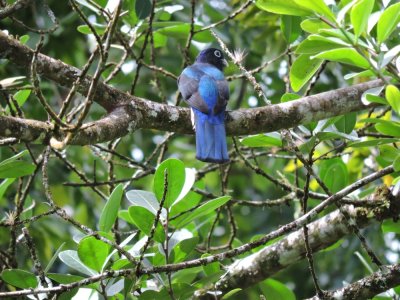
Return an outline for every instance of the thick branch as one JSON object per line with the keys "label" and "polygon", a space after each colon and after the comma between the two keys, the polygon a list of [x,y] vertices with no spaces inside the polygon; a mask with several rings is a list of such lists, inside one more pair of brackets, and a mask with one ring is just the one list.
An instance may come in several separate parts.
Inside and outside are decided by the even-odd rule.
{"label": "thick branch", "polygon": [[[334,299],[350,300],[357,299],[370,299],[379,294],[397,286],[400,285],[400,264],[393,264],[395,265],[385,266],[383,271],[378,271],[369,276],[357,281],[342,288],[334,291],[326,291],[323,300]],[[322,298],[315,296],[309,300],[319,300]]]}
{"label": "thick branch", "polygon": [[[332,117],[354,111],[362,110],[366,108],[360,100],[362,93],[368,89],[379,86],[383,83],[379,80],[368,82],[319,94],[280,104],[251,109],[241,109],[230,112],[226,126],[228,135],[244,135],[274,131],[285,128],[289,128],[302,124]],[[190,121],[188,109],[158,103],[148,100],[129,95],[103,83],[99,83],[95,93],[94,100],[108,111],[113,113],[107,117],[91,124],[79,132],[72,144],[87,144],[103,142],[120,137],[135,129],[144,128],[188,134],[192,134],[193,130]],[[37,72],[60,85],[71,87],[80,75],[81,71],[60,61],[39,53],[37,60]],[[19,66],[29,69],[33,51],[16,40],[0,31],[0,56]],[[80,93],[86,94],[90,85],[91,78],[87,75],[81,82],[78,89]],[[0,134],[0,136],[22,138],[18,135],[7,134]],[[2,133],[10,128],[4,128]],[[65,133],[61,132],[60,137]]]}
{"label": "thick branch", "polygon": [[[271,276],[281,270],[299,261],[304,258],[306,254],[306,250],[304,242],[304,231],[299,229],[276,243],[232,264],[227,271],[215,285],[215,289],[224,292],[228,291],[235,288],[244,288],[255,284]],[[341,208],[349,218],[357,224],[358,228],[362,228],[370,225],[376,221],[380,221],[386,218],[398,217],[400,213],[400,199],[395,199],[384,185],[382,188],[378,188],[373,198],[377,206],[373,208],[369,207],[355,207],[352,205],[346,205]],[[307,225],[308,229],[309,246],[313,252],[326,248],[333,244],[346,235],[351,233],[351,229],[345,225],[348,222],[346,217],[338,210],[333,212]]]}

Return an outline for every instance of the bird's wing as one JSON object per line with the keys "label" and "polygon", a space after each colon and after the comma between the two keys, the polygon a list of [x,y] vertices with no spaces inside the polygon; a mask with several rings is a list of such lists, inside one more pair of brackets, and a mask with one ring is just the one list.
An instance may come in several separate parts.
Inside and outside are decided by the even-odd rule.
{"label": "bird's wing", "polygon": [[217,114],[225,110],[227,103],[229,99],[229,87],[227,82],[224,78],[223,80],[220,80],[216,81],[217,86],[218,90],[218,100],[214,108],[214,114]]}
{"label": "bird's wing", "polygon": [[205,75],[201,70],[193,66],[190,66],[184,69],[184,70],[178,79],[178,88],[182,95],[184,100],[192,107],[204,113],[208,113],[209,108],[201,96],[199,92],[199,86],[201,78]]}

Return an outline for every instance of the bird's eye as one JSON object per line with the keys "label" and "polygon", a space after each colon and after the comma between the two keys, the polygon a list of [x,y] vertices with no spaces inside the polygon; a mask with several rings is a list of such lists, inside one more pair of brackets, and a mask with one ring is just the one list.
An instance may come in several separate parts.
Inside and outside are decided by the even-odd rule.
{"label": "bird's eye", "polygon": [[219,50],[215,50],[214,53],[215,56],[219,58],[223,55],[221,53]]}

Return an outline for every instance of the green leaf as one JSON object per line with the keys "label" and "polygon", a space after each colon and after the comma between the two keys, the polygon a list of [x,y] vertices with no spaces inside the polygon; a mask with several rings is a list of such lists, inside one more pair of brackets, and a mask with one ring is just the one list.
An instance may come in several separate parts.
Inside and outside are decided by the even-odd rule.
{"label": "green leaf", "polygon": [[301,30],[300,26],[301,18],[299,17],[294,16],[282,15],[281,18],[281,29],[286,40],[288,44],[290,44],[294,42],[300,35],[301,34]]}
{"label": "green leaf", "polygon": [[316,136],[320,142],[321,141],[336,139],[345,139],[355,141],[353,140],[358,140],[358,137],[354,135],[349,135],[344,133],[332,131],[324,131],[316,133]]}
{"label": "green leaf", "polygon": [[11,285],[22,289],[35,288],[36,288],[38,284],[36,276],[33,274],[24,270],[18,269],[5,269],[1,274],[1,278],[6,282]]}
{"label": "green leaf", "polygon": [[281,97],[280,102],[282,103],[291,101],[296,100],[301,98],[301,96],[297,94],[291,93],[286,93]]}
{"label": "green leaf", "polygon": [[295,92],[299,91],[313,76],[316,73],[323,62],[323,60],[317,59],[310,59],[310,55],[302,54],[295,60],[291,68],[290,73],[290,82],[292,87]]}
{"label": "green leaf", "polygon": [[18,159],[28,153],[28,152],[29,151],[25,150],[17,154],[12,157],[5,160],[0,163],[0,178],[14,178],[21,177],[32,174],[36,168],[34,164],[23,161],[17,160]]}
{"label": "green leaf", "polygon": [[282,140],[279,134],[259,134],[257,135],[249,136],[242,139],[239,141],[244,145],[250,147],[269,147],[273,146],[282,147]]}
{"label": "green leaf", "polygon": [[354,31],[355,35],[357,38],[362,34],[364,33],[367,27],[369,16],[371,15],[374,5],[374,0],[361,0],[353,6],[350,16]]}
{"label": "green leaf", "polygon": [[2,199],[9,186],[15,181],[15,178],[8,178],[4,180],[3,180],[0,185],[0,202],[1,204],[1,199]]}
{"label": "green leaf", "polygon": [[293,0],[284,0],[286,1],[278,0],[257,0],[256,2],[256,6],[263,10],[265,10],[272,13],[278,14],[298,16],[307,16],[312,14],[312,10],[305,8],[297,3]]}
{"label": "green leaf", "polygon": [[332,193],[335,193],[339,191],[343,188],[348,184],[348,172],[346,164],[342,160],[341,158],[335,158],[331,159],[322,161],[319,174],[322,180]]}
{"label": "green leaf", "polygon": [[344,46],[351,46],[344,42],[340,39],[333,37],[326,37],[318,35],[311,35],[297,46],[295,53],[298,54],[316,54],[338,48],[342,48]]}
{"label": "green leaf", "polygon": [[[207,264],[202,267],[204,272],[207,276],[209,276],[218,272],[221,270],[220,265],[220,264],[217,260],[216,262],[212,262],[214,263]],[[208,257],[211,255],[207,253],[206,253],[202,255],[201,258]]]}
{"label": "green leaf", "polygon": [[340,117],[338,121],[335,122],[334,126],[341,132],[348,134],[350,134],[354,128],[355,127],[357,115],[353,112],[354,113],[349,113]]}
{"label": "green leaf", "polygon": [[161,201],[164,191],[164,172],[166,169],[167,173],[168,183],[166,197],[164,206],[167,208],[171,207],[173,203],[177,200],[181,192],[185,182],[185,167],[182,161],[175,159],[167,159],[159,165],[155,173],[154,180],[154,185],[153,189],[158,201]]}
{"label": "green leaf", "polygon": [[[98,24],[92,24],[92,26],[98,35],[102,35],[105,33],[106,27],[106,26]],[[81,25],[77,27],[77,29],[78,31],[84,34],[94,34],[88,25]]]}
{"label": "green leaf", "polygon": [[174,246],[172,258],[174,263],[182,262],[195,248],[197,246],[199,239],[199,237],[193,237],[188,239],[184,239]]}
{"label": "green leaf", "polygon": [[221,299],[223,300],[228,299],[239,292],[243,290],[241,288],[237,288],[232,290],[231,290],[224,295]]}
{"label": "green leaf", "polygon": [[145,208],[150,211],[153,215],[156,215],[158,210],[159,210],[159,203],[154,193],[146,191],[140,190],[131,190],[126,193],[126,196],[129,202],[136,206],[140,206]]}
{"label": "green leaf", "polygon": [[19,40],[21,43],[21,44],[25,45],[29,40],[30,36],[29,38],[29,35],[24,35],[20,37]]}
{"label": "green leaf", "polygon": [[398,155],[395,159],[393,163],[393,167],[396,172],[399,171],[400,171],[400,155]]}
{"label": "green leaf", "polygon": [[295,300],[296,298],[292,290],[282,283],[276,280],[272,279],[269,279],[265,280],[261,283],[259,285],[263,293],[267,298],[267,299],[282,300]]}
{"label": "green leaf", "polygon": [[110,231],[114,223],[117,218],[123,193],[123,186],[124,185],[120,184],[115,187],[115,188],[109,197],[102,211],[99,222],[99,230],[102,231],[106,232]]}
{"label": "green leaf", "polygon": [[[138,206],[130,206],[129,209],[129,214],[132,221],[138,229],[142,231],[145,235],[150,236],[152,226],[154,222],[155,216],[149,211],[146,208]],[[164,242],[165,238],[164,232],[159,219],[154,235],[154,239],[158,242]]]}
{"label": "green leaf", "polygon": [[58,248],[54,254],[53,255],[46,267],[44,271],[45,273],[49,273],[48,272],[53,265],[59,254],[62,250],[65,244],[65,242],[63,242]]}
{"label": "green leaf", "polygon": [[396,86],[392,85],[388,85],[386,88],[385,92],[385,96],[387,101],[396,113],[396,114],[400,116],[400,92]]}
{"label": "green leaf", "polygon": [[379,122],[379,123],[375,125],[375,129],[379,132],[386,135],[390,135],[396,137],[400,137],[400,126],[399,124],[392,121],[380,120],[386,122]]}
{"label": "green leaf", "polygon": [[303,30],[309,33],[315,34],[319,32],[319,30],[324,29],[330,29],[330,26],[328,25],[324,22],[319,19],[315,19],[311,18],[303,21],[300,25]]}
{"label": "green leaf", "polygon": [[107,257],[109,252],[110,246],[102,241],[97,239],[93,236],[89,236],[84,238],[79,242],[78,249],[78,255],[81,261],[88,267],[99,272],[100,272]]}
{"label": "green leaf", "polygon": [[389,144],[399,142],[399,139],[389,138],[381,138],[379,139],[373,139],[364,141],[349,143],[348,146],[351,147],[357,148],[364,147],[370,147],[377,146],[385,144]]}
{"label": "green leaf", "polygon": [[[19,107],[22,107],[26,101],[28,99],[30,94],[31,94],[31,90],[20,90],[15,93],[14,96],[13,96],[17,103],[18,103]],[[10,102],[11,107],[15,110],[16,109],[13,103],[14,102]],[[8,112],[10,111],[10,107],[8,106],[7,105],[6,112]]]}
{"label": "green leaf", "polygon": [[[168,37],[171,37],[179,39],[187,39],[191,29],[191,24],[187,23],[180,23],[180,24],[161,28],[154,32],[157,32]],[[197,33],[193,36],[193,40],[200,42],[210,42],[214,39],[213,38],[209,31],[202,31],[198,33]],[[195,31],[199,30],[203,27],[199,25],[194,25]]]}
{"label": "green leaf", "polygon": [[71,268],[89,276],[97,275],[95,271],[87,267],[80,259],[78,255],[77,251],[70,250],[66,250],[59,253],[59,257],[62,262]]}
{"label": "green leaf", "polygon": [[377,25],[377,39],[378,43],[383,43],[390,35],[396,27],[400,20],[400,3],[396,3],[386,8],[380,17],[378,22]]}
{"label": "green leaf", "polygon": [[321,15],[326,17],[332,21],[335,21],[335,17],[331,10],[329,8],[325,3],[324,0],[295,0],[295,4],[296,3],[304,8],[308,9],[312,11],[317,15]]}
{"label": "green leaf", "polygon": [[314,56],[316,58],[339,62],[341,63],[353,65],[361,68],[368,69],[370,66],[368,61],[354,49],[352,48],[339,48],[320,53]]}
{"label": "green leaf", "polygon": [[380,157],[384,160],[389,163],[392,163],[400,153],[400,150],[399,150],[393,146],[389,145],[383,145],[379,147]]}
{"label": "green leaf", "polygon": [[228,202],[231,198],[230,196],[222,196],[224,197],[217,198],[209,201],[205,203],[189,214],[182,215],[182,216],[176,219],[171,221],[171,224],[175,226],[177,228],[181,228],[187,224],[200,217],[206,215],[211,212],[215,211],[215,210],[223,205]]}
{"label": "green leaf", "polygon": [[151,14],[152,4],[150,0],[139,0],[135,1],[135,10],[136,14],[139,19],[144,19],[150,15]]}

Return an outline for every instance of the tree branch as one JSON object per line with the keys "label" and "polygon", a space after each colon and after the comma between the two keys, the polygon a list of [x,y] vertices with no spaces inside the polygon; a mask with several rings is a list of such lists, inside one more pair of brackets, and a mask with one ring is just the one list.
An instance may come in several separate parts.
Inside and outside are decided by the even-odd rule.
{"label": "tree branch", "polygon": [[[385,266],[383,271],[379,271],[375,272],[371,275],[359,280],[340,289],[332,291],[328,291],[324,293],[324,300],[335,299],[349,300],[356,299],[370,299],[379,294],[390,289],[400,285],[400,264],[395,264],[393,265]],[[320,300],[319,296],[315,296],[308,300]]]}
{"label": "tree branch", "polygon": [[[141,128],[175,132],[183,134],[193,134],[188,109],[159,103],[129,95],[99,81],[93,100],[108,111],[109,115],[98,121],[84,125],[71,142],[73,144],[84,145],[109,141],[125,135],[133,130]],[[382,81],[375,80],[368,82],[306,97],[293,101],[252,109],[241,109],[229,112],[229,117],[226,125],[227,135],[244,135],[274,131],[285,128],[289,128],[312,121],[324,119],[354,111],[362,110],[367,108],[360,100],[362,93],[371,88],[382,85]],[[1,117],[0,121],[6,125],[1,127],[0,134],[3,138],[12,137],[27,141],[43,142],[50,125],[36,121],[5,117]],[[37,73],[63,86],[70,87],[82,73],[79,69],[42,54],[37,55]],[[23,45],[18,41],[0,31],[0,57],[5,59],[28,70],[30,66],[33,50]],[[87,75],[79,84],[78,91],[86,96],[92,79]],[[32,129],[33,124],[35,135],[24,135],[24,128]],[[66,132],[61,130],[55,136],[61,137],[65,136]],[[15,126],[10,128],[6,124]]]}
{"label": "tree branch", "polygon": [[[269,277],[287,267],[305,258],[306,254],[306,250],[304,238],[304,231],[299,229],[277,242],[243,259],[238,260],[228,267],[227,271],[215,285],[215,290],[225,293],[235,288],[245,288],[255,284]],[[395,198],[391,193],[386,186],[378,187],[372,198],[377,207],[355,207],[352,205],[344,205],[341,210],[346,212],[346,218],[339,209],[307,225],[308,232],[309,245],[313,253],[328,247],[336,242],[346,235],[352,233],[351,228],[345,225],[349,217],[359,228],[363,228],[372,225],[374,222],[389,218],[396,218],[400,213],[400,198]],[[365,299],[369,297],[351,297],[345,299]],[[207,295],[203,290],[202,295]]]}

